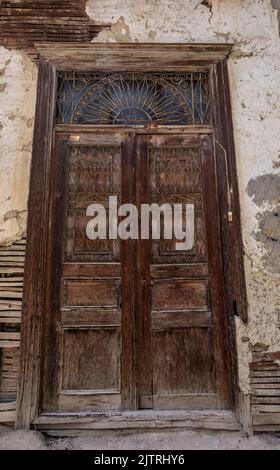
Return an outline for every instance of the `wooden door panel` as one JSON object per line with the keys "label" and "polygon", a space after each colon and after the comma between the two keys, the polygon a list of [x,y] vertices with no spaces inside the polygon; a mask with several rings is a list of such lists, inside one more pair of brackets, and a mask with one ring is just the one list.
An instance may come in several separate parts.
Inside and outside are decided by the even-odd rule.
{"label": "wooden door panel", "polygon": [[74,327],[70,328],[63,328],[62,343],[62,348],[63,354],[61,376],[61,391],[80,390],[91,390],[107,392],[120,392],[120,333],[119,328],[77,328]]}
{"label": "wooden door panel", "polygon": [[199,137],[185,137],[178,135],[173,138],[166,136],[153,136],[149,138],[148,148],[149,156],[149,169],[150,175],[149,180],[150,192],[149,199],[150,203],[156,203],[160,205],[166,203],[173,204],[177,203],[188,204],[194,204],[195,208],[195,236],[193,248],[183,253],[179,256],[175,248],[176,239],[166,240],[162,239],[152,241],[152,264],[156,264],[201,263],[207,263],[206,242],[204,224],[204,213],[202,183],[201,156]]}
{"label": "wooden door panel", "polygon": [[212,371],[208,363],[208,355],[211,348],[211,332],[210,328],[195,327],[178,329],[175,326],[169,329],[158,330],[153,332],[153,348],[155,356],[154,385],[154,394],[164,393],[167,387],[169,393],[202,393],[213,392],[213,382]]}
{"label": "wooden door panel", "polygon": [[[81,134],[74,144],[67,134],[58,134],[54,158],[54,175],[50,217],[51,223],[49,238],[50,253],[47,274],[46,310],[50,312],[47,316],[46,323],[45,386],[42,406],[44,411],[90,411],[122,408],[122,390],[127,384],[122,363],[132,353],[127,350],[131,343],[124,342],[122,311],[131,318],[130,303],[123,284],[123,270],[121,262],[126,262],[120,240],[89,240],[86,234],[86,225],[90,219],[85,215],[89,205],[95,203],[103,204],[108,209],[108,196],[117,196],[119,203],[126,202],[123,196],[123,180],[122,171],[129,172],[130,161],[125,152],[125,137],[111,133],[107,135],[87,135]],[[125,167],[122,163],[123,154],[126,159]]]}
{"label": "wooden door panel", "polygon": [[176,239],[164,240],[163,229],[159,240],[141,240],[138,244],[138,298],[136,314],[138,318],[139,336],[138,347],[139,406],[160,409],[186,409],[229,408],[229,389],[225,387],[227,379],[227,356],[220,342],[226,330],[226,325],[222,306],[223,300],[220,253],[219,229],[214,161],[211,138],[201,135],[190,136],[174,135],[156,135],[152,136],[139,136],[137,143],[138,154],[136,174],[142,181],[136,187],[138,205],[156,203],[160,206],[167,203],[194,204],[194,244],[189,250],[176,251]]}
{"label": "wooden door panel", "polygon": [[95,262],[120,262],[120,240],[101,239],[91,240],[87,237],[86,230],[86,226],[89,220],[86,216],[86,210],[89,205],[93,203],[97,203],[101,204],[108,210],[108,200],[109,196],[117,196],[120,203],[121,187],[121,142],[117,145],[111,145],[112,138],[104,137],[102,146],[99,135],[95,145],[92,137],[90,140],[91,145],[71,145],[68,152],[68,170],[67,193],[66,225],[65,242],[65,255],[64,262],[74,262],[78,263]]}
{"label": "wooden door panel", "polygon": [[200,280],[190,280],[178,279],[167,280],[162,279],[153,282],[151,286],[151,306],[152,312],[157,311],[174,311],[179,310],[183,311],[194,310],[207,310],[209,307],[209,301],[208,282]]}
{"label": "wooden door panel", "polygon": [[109,279],[107,278],[95,280],[97,279],[77,278],[73,279],[63,278],[62,291],[62,297],[61,304],[62,308],[71,307],[77,307],[114,308],[119,309],[121,299],[120,284],[121,284],[119,279]]}

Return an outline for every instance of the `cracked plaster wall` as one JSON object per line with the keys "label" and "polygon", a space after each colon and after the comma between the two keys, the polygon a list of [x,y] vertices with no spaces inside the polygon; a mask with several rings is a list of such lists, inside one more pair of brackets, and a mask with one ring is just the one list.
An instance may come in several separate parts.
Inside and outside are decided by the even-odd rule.
{"label": "cracked plaster wall", "polygon": [[27,213],[26,209],[27,205],[30,163],[32,144],[36,91],[37,70],[35,64],[26,56],[16,51],[9,51],[0,45],[0,244],[8,245],[13,241],[20,239],[25,234]]}
{"label": "cracked plaster wall", "polygon": [[[235,44],[229,59],[230,81],[240,194],[249,308],[249,321],[247,325],[236,319],[240,385],[244,393],[249,392],[249,371],[248,366],[251,356],[249,345],[259,342],[270,345],[270,351],[280,350],[279,318],[280,314],[280,263],[275,262],[280,250],[278,218],[280,166],[280,93],[279,6],[277,0],[175,0],[147,0],[140,2],[133,0],[87,0],[87,12],[90,18],[97,23],[107,23],[112,25],[111,29],[103,30],[94,41],[101,42],[229,42]],[[21,235],[25,225],[24,220],[28,188],[28,180],[36,87],[36,68],[28,58],[14,51],[10,52],[1,47],[0,52],[0,138],[1,166],[0,207],[0,242],[7,242]],[[272,184],[271,188],[264,197],[265,189]]]}

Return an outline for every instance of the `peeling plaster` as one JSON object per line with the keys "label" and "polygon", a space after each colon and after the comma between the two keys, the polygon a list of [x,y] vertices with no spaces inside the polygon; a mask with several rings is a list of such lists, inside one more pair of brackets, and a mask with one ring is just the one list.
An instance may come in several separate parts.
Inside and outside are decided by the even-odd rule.
{"label": "peeling plaster", "polygon": [[9,51],[0,45],[0,71],[1,79],[6,85],[0,96],[0,170],[0,244],[8,245],[24,236],[26,229],[27,207],[31,153],[32,149],[33,128],[35,108],[37,73],[37,69],[34,63],[25,55],[16,51]]}
{"label": "peeling plaster", "polygon": [[1,237],[1,232],[5,232],[9,231],[11,233],[11,237],[7,236],[2,241],[1,246],[7,246],[11,245],[14,241],[21,240],[26,234],[27,214],[27,210],[20,211],[16,210],[12,210],[4,214],[3,221],[1,225],[0,232]]}
{"label": "peeling plaster", "polygon": [[0,86],[0,92],[4,92],[7,86],[7,85],[6,81],[5,83],[1,83]]}
{"label": "peeling plaster", "polygon": [[276,202],[280,202],[280,175],[275,174],[271,173],[272,174],[268,174],[262,175],[250,180],[247,187],[247,193],[252,199],[255,204],[259,206],[265,202],[269,202],[271,203]]}
{"label": "peeling plaster", "polygon": [[112,23],[110,29],[107,34],[108,40],[111,42],[131,42],[130,28],[129,27],[125,22],[124,16],[120,16],[116,22]]}
{"label": "peeling plaster", "polygon": [[257,240],[261,243],[263,253],[262,254],[261,258],[264,268],[276,276],[277,274],[280,278],[280,206],[273,208],[262,213],[258,214],[257,218],[259,221],[259,230],[253,234]]}

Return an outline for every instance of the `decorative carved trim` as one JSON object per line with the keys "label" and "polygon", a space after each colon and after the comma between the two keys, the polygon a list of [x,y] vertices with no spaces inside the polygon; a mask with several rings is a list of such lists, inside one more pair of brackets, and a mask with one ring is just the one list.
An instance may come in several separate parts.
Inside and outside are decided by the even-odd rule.
{"label": "decorative carved trim", "polygon": [[86,209],[90,204],[98,202],[108,206],[108,197],[117,195],[119,200],[121,196],[121,150],[119,146],[114,147],[80,146],[72,146],[69,151],[68,160],[67,202],[65,230],[65,262],[113,262],[120,261],[120,240],[89,240],[86,235],[86,228],[87,220],[85,216]]}
{"label": "decorative carved trim", "polygon": [[232,44],[160,44],[138,43],[96,43],[84,44],[74,43],[70,44],[56,43],[49,44],[37,42],[36,48],[41,57],[57,67],[58,70],[66,71],[67,70],[111,72],[118,71],[138,71],[143,72],[147,71],[160,72],[205,71],[209,71],[213,65],[226,58],[232,49]]}

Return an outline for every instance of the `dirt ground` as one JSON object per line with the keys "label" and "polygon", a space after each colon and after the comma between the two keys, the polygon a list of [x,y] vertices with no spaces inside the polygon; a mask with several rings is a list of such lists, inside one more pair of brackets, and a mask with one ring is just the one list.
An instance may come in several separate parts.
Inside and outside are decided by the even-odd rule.
{"label": "dirt ground", "polygon": [[207,450],[280,450],[280,436],[269,434],[257,434],[252,437],[248,437],[240,432],[193,431],[183,430],[178,430],[154,432],[132,431],[86,431],[74,436],[61,438],[47,436],[35,431],[14,431],[10,428],[4,426],[0,426],[0,450],[104,450]]}

